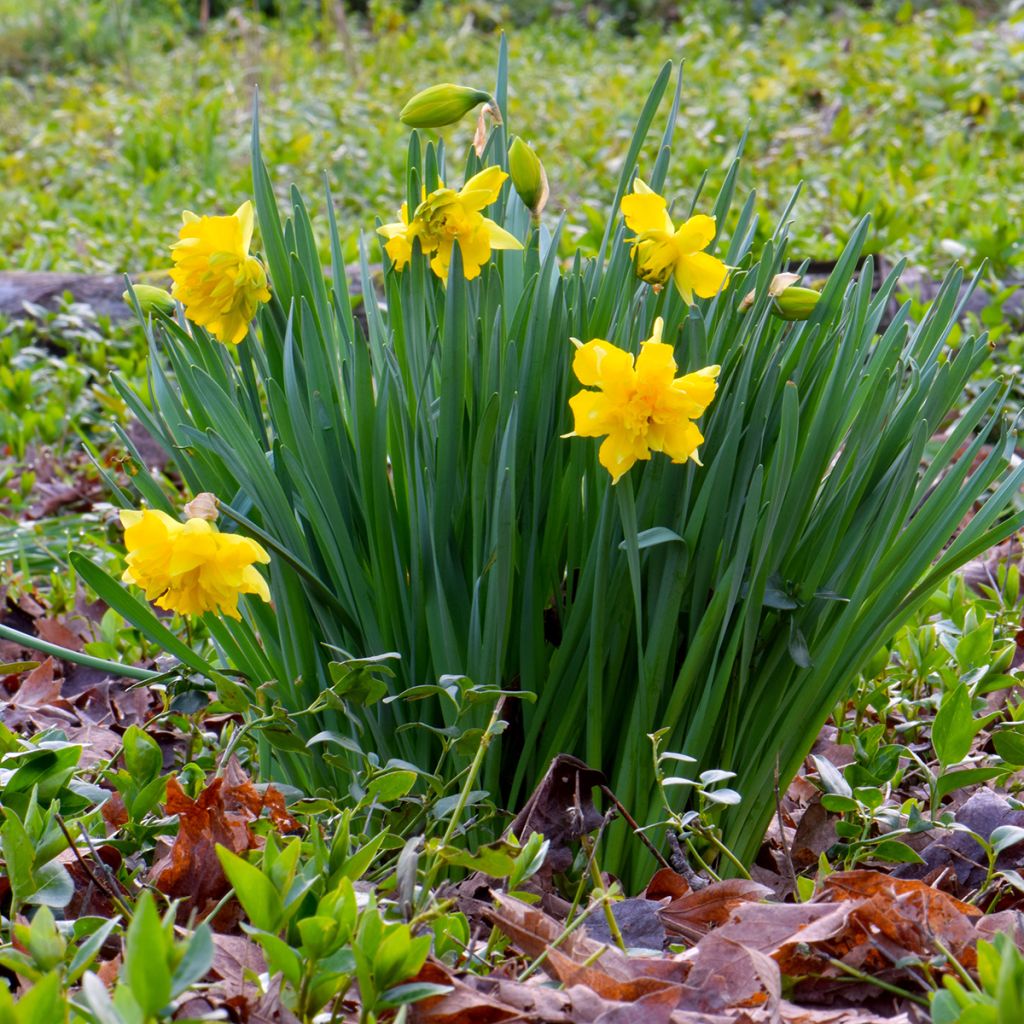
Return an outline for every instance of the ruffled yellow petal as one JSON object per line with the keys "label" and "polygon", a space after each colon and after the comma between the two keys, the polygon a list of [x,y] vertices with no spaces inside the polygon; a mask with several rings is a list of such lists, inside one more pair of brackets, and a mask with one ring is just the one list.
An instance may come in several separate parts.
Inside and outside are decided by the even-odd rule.
{"label": "ruffled yellow petal", "polygon": [[523,245],[516,237],[494,222],[483,217],[483,225],[487,233],[491,249],[504,250],[522,250]]}
{"label": "ruffled yellow petal", "polygon": [[247,254],[254,226],[252,202],[245,202],[232,216],[199,217],[186,210],[178,241],[170,247],[174,266],[170,271],[173,297],[182,303],[187,317],[225,343],[236,344],[244,338],[259,305],[271,299],[265,269],[258,259]]}
{"label": "ruffled yellow petal", "polygon": [[637,460],[648,460],[652,451],[667,453],[674,462],[699,461],[696,451],[703,438],[692,419],[702,414],[715,395],[719,366],[710,366],[675,379],[677,367],[672,347],[662,342],[663,321],[659,317],[634,364],[631,354],[599,338],[583,344],[573,339],[577,348],[572,366],[581,383],[599,390],[581,391],[568,400],[574,419],[574,430],[565,436],[593,437],[607,435],[599,450],[599,462],[611,474],[614,484]]}
{"label": "ruffled yellow petal", "polygon": [[717,379],[721,369],[718,365],[713,365],[678,378],[673,384],[674,389],[685,397],[685,402],[682,407],[686,416],[694,418],[701,416],[713,399],[717,391]]}
{"label": "ruffled yellow petal", "polygon": [[616,484],[638,459],[649,459],[649,454],[644,446],[638,446],[635,439],[626,432],[617,432],[609,434],[599,449],[599,463],[612,475],[612,483]]}
{"label": "ruffled yellow petal", "polygon": [[640,353],[636,361],[636,372],[639,388],[661,389],[671,386],[677,367],[673,352],[672,346],[654,341],[649,341],[642,344]]}
{"label": "ruffled yellow petal", "polygon": [[402,271],[411,258],[412,246],[407,236],[403,233],[394,235],[386,242],[384,247],[396,270]]}
{"label": "ruffled yellow petal", "polygon": [[156,510],[128,511],[123,512],[127,567],[122,577],[125,582],[140,586],[157,607],[185,615],[217,611],[238,619],[237,603],[239,594],[251,593],[269,602],[269,588],[252,563],[270,561],[261,545],[249,538],[219,532],[213,524],[203,519],[191,519],[184,524]]}
{"label": "ruffled yellow petal", "polygon": [[246,200],[236,211],[233,216],[238,220],[241,227],[241,242],[242,248],[248,251],[250,246],[254,229],[254,209],[251,200]]}
{"label": "ruffled yellow petal", "polygon": [[691,460],[698,462],[697,448],[703,441],[703,436],[697,426],[689,419],[681,419],[669,424],[660,425],[649,433],[649,440],[652,450],[662,451],[676,463],[682,463]]}
{"label": "ruffled yellow petal", "polygon": [[614,429],[618,421],[615,407],[602,392],[584,390],[569,399],[570,408],[574,416],[574,435],[584,437],[599,437]]}
{"label": "ruffled yellow petal", "polygon": [[573,371],[583,386],[597,386],[606,387],[610,384],[623,383],[633,378],[633,355],[602,339],[595,339],[578,347],[573,359]]}
{"label": "ruffled yellow petal", "polygon": [[479,276],[481,268],[490,258],[491,248],[487,230],[482,223],[475,230],[457,236],[463,262],[463,273],[466,280],[471,280]]}

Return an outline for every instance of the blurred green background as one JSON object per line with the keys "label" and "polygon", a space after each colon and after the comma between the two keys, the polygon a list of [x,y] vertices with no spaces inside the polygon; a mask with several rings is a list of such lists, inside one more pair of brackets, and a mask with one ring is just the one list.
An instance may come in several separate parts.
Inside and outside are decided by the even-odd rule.
{"label": "blurred green background", "polygon": [[[509,32],[512,56],[511,130],[534,143],[548,170],[553,195],[547,216],[567,212],[570,239],[589,244],[611,192],[635,113],[665,59],[686,61],[681,123],[668,192],[688,199],[706,168],[713,191],[744,130],[748,133],[742,186],[757,190],[766,235],[798,182],[804,184],[795,224],[795,255],[827,259],[838,251],[855,221],[868,210],[876,217],[871,249],[943,269],[958,257],[970,268],[986,257],[1000,276],[1020,266],[1024,175],[1024,9],[1017,7],[811,4],[608,2],[424,3],[260,0],[229,7],[214,0],[207,20],[200,0],[54,0],[46,5],[0,0],[0,268],[134,272],[165,267],[181,209],[228,212],[248,195],[248,131],[254,86],[260,88],[266,156],[282,190],[293,180],[316,208],[325,171],[337,198],[347,257],[355,257],[357,234],[395,216],[407,133],[396,114],[410,94],[439,80],[490,88],[499,31]],[[458,166],[474,128],[471,118],[443,133]]]}

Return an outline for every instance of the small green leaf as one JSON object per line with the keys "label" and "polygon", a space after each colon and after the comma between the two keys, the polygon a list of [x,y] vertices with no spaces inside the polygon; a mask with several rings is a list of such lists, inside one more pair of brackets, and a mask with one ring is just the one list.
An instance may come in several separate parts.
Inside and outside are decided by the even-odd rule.
{"label": "small green leaf", "polygon": [[[640,550],[667,543],[685,543],[682,537],[670,529],[663,527],[655,527],[639,532],[636,536],[636,548]],[[624,540],[619,543],[619,550],[627,550],[627,542]]]}
{"label": "small green leaf", "polygon": [[282,925],[284,913],[281,897],[270,881],[262,871],[218,843],[216,852],[223,869],[247,915],[254,926],[264,932],[276,933]]}
{"label": "small green leaf", "polygon": [[868,847],[872,857],[892,863],[913,863],[920,864],[924,862],[918,853],[905,843],[892,839],[888,839]]}
{"label": "small green leaf", "polygon": [[1018,726],[1017,728],[1003,729],[996,730],[992,735],[993,744],[998,755],[1009,764],[1015,766],[1024,766],[1024,728]]}
{"label": "small green leaf", "polygon": [[853,797],[852,789],[840,771],[831,762],[824,758],[813,754],[811,758],[816,767],[824,789],[828,793],[849,798]]}
{"label": "small green leaf", "polygon": [[1024,842],[1024,828],[1010,825],[998,826],[992,831],[989,840],[996,854],[1000,853],[1009,848]]}
{"label": "small green leaf", "polygon": [[168,940],[151,894],[147,889],[139,899],[125,938],[125,955],[122,977],[146,1017],[157,1017],[170,1001],[172,996],[171,975],[168,965]]}
{"label": "small green leaf", "polygon": [[385,804],[391,803],[406,795],[412,788],[417,780],[414,772],[402,770],[384,773],[375,777],[367,786],[367,795],[372,799]]}
{"label": "small green leaf", "polygon": [[381,1009],[389,1009],[416,1002],[428,998],[444,995],[454,991],[454,986],[423,982],[413,982],[393,987],[382,993],[375,1006]]}
{"label": "small green leaf", "polygon": [[970,696],[967,687],[964,683],[960,683],[945,695],[932,727],[932,743],[941,764],[946,766],[958,763],[968,754],[978,725],[973,718]]}

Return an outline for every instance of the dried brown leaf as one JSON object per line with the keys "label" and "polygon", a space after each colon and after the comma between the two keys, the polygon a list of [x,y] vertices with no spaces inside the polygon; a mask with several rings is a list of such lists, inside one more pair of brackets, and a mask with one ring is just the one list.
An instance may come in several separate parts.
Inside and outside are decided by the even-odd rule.
{"label": "dried brown leaf", "polygon": [[705,888],[679,897],[660,909],[659,915],[668,933],[693,940],[704,934],[712,928],[725,922],[735,908],[744,903],[759,901],[771,895],[771,890],[761,884],[745,879],[729,879],[709,885]]}

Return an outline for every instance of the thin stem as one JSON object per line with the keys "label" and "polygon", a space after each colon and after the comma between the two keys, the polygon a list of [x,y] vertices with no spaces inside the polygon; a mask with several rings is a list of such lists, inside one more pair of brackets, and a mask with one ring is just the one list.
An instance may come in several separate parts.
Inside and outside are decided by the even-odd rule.
{"label": "thin stem", "polygon": [[[459,794],[459,798],[438,848],[426,873],[426,879],[422,888],[423,898],[427,900],[431,899],[435,879],[441,863],[440,850],[447,846],[454,835],[480,772],[487,751],[494,735],[494,731],[506,699],[503,695],[495,704],[492,714],[473,759],[466,773],[466,777]],[[423,908],[417,907],[417,914]]]}
{"label": "thin stem", "polygon": [[596,861],[596,845],[591,840],[589,836],[580,836],[581,844],[588,857],[588,870],[595,887],[603,899],[603,906],[606,922],[613,940],[619,949],[624,953],[626,952],[625,942],[611,906],[609,893],[605,885]]}
{"label": "thin stem", "polygon": [[743,878],[751,880],[749,872],[743,864],[723,842],[716,835],[714,829],[707,828],[697,822],[691,822],[689,827],[696,831],[704,839],[709,842],[727,859],[737,868]]}
{"label": "thin stem", "polygon": [[608,901],[607,895],[603,895],[592,904],[577,918],[569,923],[561,933],[526,967],[517,980],[521,983],[536,971],[545,961],[550,951],[556,948],[581,926],[589,916],[601,906]]}
{"label": "thin stem", "polygon": [[125,665],[65,648],[4,625],[0,625],[0,638],[63,660],[107,672],[111,674],[143,681],[149,681],[164,674],[151,670]]}
{"label": "thin stem", "polygon": [[873,985],[891,993],[926,1007],[929,1005],[929,1000],[901,987],[878,978],[851,966],[838,959],[829,957],[826,962],[831,966],[859,981]]}
{"label": "thin stem", "polygon": [[602,784],[600,788],[602,792],[615,806],[619,813],[624,819],[633,832],[644,844],[663,868],[673,870],[670,863],[651,841],[628,811],[622,804],[608,786]]}

